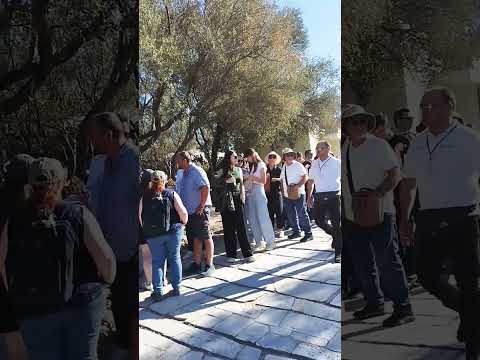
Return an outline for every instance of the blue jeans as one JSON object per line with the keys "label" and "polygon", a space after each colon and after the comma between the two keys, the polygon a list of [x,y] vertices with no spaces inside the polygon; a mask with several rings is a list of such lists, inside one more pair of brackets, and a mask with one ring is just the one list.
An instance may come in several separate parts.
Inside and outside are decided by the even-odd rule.
{"label": "blue jeans", "polygon": [[246,206],[248,221],[252,229],[254,238],[258,246],[263,238],[267,245],[273,244],[275,240],[275,236],[272,224],[269,215],[266,195],[263,186],[254,185],[246,198],[247,208]]}
{"label": "blue jeans", "polygon": [[305,197],[305,194],[302,194],[299,199],[295,200],[288,199],[287,197],[284,197],[284,207],[285,207],[288,219],[288,222],[292,228],[294,234],[299,234],[302,229],[305,233],[305,235],[311,235],[312,231],[309,214],[308,215]]}
{"label": "blue jeans", "polygon": [[93,284],[91,288],[82,290],[75,295],[71,306],[54,313],[32,318],[28,318],[20,321],[20,329],[26,345],[30,360],[97,360],[97,350],[100,328],[106,305],[106,296],[105,287],[100,284]]}
{"label": "blue jeans", "polygon": [[387,297],[391,299],[395,307],[409,306],[409,296],[406,277],[398,251],[398,247],[396,239],[396,222],[395,217],[390,214],[384,214],[384,223],[373,228],[363,228],[351,222],[346,220],[342,227],[343,233],[343,239],[348,242],[355,271],[358,275],[364,295],[368,304],[373,305],[380,305],[384,303],[384,292]]}
{"label": "blue jeans", "polygon": [[173,231],[167,234],[151,238],[147,238],[147,242],[149,246],[152,257],[152,284],[155,293],[163,294],[165,261],[168,261],[170,273],[170,280],[174,289],[178,289],[180,285],[182,277],[182,266],[180,254],[181,242],[183,231],[183,225],[175,223]]}

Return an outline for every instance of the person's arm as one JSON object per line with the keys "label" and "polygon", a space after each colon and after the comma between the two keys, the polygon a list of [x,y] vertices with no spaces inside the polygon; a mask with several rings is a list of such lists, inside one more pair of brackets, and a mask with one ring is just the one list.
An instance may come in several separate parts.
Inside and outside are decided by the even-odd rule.
{"label": "person's arm", "polygon": [[386,171],[386,176],[383,182],[375,189],[378,194],[382,197],[387,193],[393,190],[398,185],[400,178],[400,170],[398,166]]}
{"label": "person's arm", "polygon": [[180,218],[180,220],[184,225],[187,224],[188,220],[188,213],[179,195],[175,192],[174,195],[174,206],[176,211]]}
{"label": "person's arm", "polygon": [[400,183],[399,187],[400,193],[399,205],[400,209],[399,230],[399,234],[401,243],[405,245],[409,245],[412,240],[412,229],[410,221],[410,215],[413,208],[415,202],[416,192],[416,179],[412,178],[404,178]]}
{"label": "person's arm", "polygon": [[3,337],[6,346],[7,360],[26,360],[28,357],[26,347],[23,340],[15,314],[14,306],[8,293],[8,286],[6,274],[5,264],[8,248],[8,242],[7,238],[8,228],[8,220],[2,227],[2,230],[0,240],[0,304],[0,336]]}
{"label": "person's arm", "polygon": [[244,182],[243,177],[243,173],[241,169],[239,169],[239,173],[240,185],[240,198],[242,202],[243,203],[245,204],[246,197],[245,190]]}
{"label": "person's arm", "polygon": [[208,185],[202,185],[204,186],[200,187],[200,203],[196,211],[197,214],[200,215],[202,214],[205,208],[205,205],[207,201],[209,193],[210,190]]}
{"label": "person's arm", "polygon": [[314,183],[313,179],[309,179],[307,183],[306,189],[307,197],[307,206],[312,207],[313,205],[313,199]]}
{"label": "person's arm", "polygon": [[87,249],[94,261],[98,271],[104,281],[111,284],[114,281],[116,273],[116,261],[115,256],[111,248],[106,241],[104,237],[101,229],[97,221],[93,215],[88,209],[84,208],[83,211],[84,233],[84,242]]}

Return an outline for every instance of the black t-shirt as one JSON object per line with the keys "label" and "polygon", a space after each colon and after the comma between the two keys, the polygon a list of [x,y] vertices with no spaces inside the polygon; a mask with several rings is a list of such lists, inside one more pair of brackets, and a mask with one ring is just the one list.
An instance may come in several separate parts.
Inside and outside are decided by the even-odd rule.
{"label": "black t-shirt", "polygon": [[269,168],[271,167],[267,167],[267,174],[271,175],[270,176],[270,192],[272,193],[281,191],[280,186],[281,186],[281,182],[280,181],[276,182],[271,182],[271,179],[274,178],[280,178],[281,176],[281,168],[277,166],[276,166],[272,169]]}

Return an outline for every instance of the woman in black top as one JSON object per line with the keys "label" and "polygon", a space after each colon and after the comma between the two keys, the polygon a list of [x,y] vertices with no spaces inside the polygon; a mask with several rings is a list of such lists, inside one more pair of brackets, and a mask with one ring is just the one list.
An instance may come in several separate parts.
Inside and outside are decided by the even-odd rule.
{"label": "woman in black top", "polygon": [[219,194],[218,209],[221,214],[224,231],[224,239],[226,251],[227,261],[231,263],[236,262],[237,251],[237,247],[239,243],[244,258],[249,262],[254,261],[251,245],[248,239],[245,223],[244,214],[245,192],[242,169],[238,166],[238,159],[237,154],[233,151],[229,150],[225,154],[220,172],[216,174],[215,183],[215,191]]}
{"label": "woman in black top", "polygon": [[284,220],[283,211],[283,197],[281,191],[281,183],[280,179],[281,173],[281,169],[279,166],[281,158],[276,152],[272,151],[267,156],[266,161],[268,165],[267,168],[267,180],[265,188],[268,202],[268,208],[271,221],[275,231],[275,235],[278,237],[283,237]]}

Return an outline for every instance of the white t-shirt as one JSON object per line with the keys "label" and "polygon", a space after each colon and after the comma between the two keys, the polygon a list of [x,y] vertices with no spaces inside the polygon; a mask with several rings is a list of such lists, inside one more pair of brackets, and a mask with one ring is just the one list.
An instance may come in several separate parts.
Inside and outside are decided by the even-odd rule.
{"label": "white t-shirt", "polygon": [[[474,131],[455,122],[444,132],[436,136],[426,130],[417,135],[406,154],[403,172],[405,178],[415,178],[417,183],[420,205],[420,209],[435,209],[470,206],[479,203],[480,149],[480,136]],[[427,137],[431,154],[431,161],[427,145]]]}
{"label": "white t-shirt", "polygon": [[[264,170],[266,171],[266,164],[263,162],[258,162],[257,165],[257,167],[255,171],[253,171],[253,169],[248,171],[248,175],[252,175],[259,178],[261,177],[261,171]],[[246,183],[246,187],[250,190],[252,186],[263,186],[265,185],[255,181],[247,181]]]}
{"label": "white t-shirt", "polygon": [[315,186],[315,192],[326,192],[339,191],[341,187],[341,161],[333,156],[329,156],[325,161],[318,159],[314,160],[311,165],[309,173],[309,177],[314,180]]}
{"label": "white t-shirt", "polygon": [[[354,188],[354,191],[358,191],[363,188],[375,189],[382,184],[386,177],[387,171],[399,166],[399,162],[395,153],[389,144],[384,140],[369,134],[364,143],[357,147],[351,145],[348,139],[342,147],[342,173],[346,175],[341,177],[342,185],[342,191],[344,198],[344,205],[345,215],[348,220],[353,221],[353,213],[351,205],[351,195],[347,175],[347,164],[346,155],[348,146],[350,145],[350,160],[351,170]],[[385,193],[384,200],[384,213],[395,214],[393,191]]]}
{"label": "white t-shirt", "polygon": [[[281,174],[281,179],[283,186],[284,192],[284,196],[287,196],[286,192],[287,186],[286,179],[287,177],[289,185],[293,184],[297,184],[301,181],[303,176],[307,175],[307,171],[303,165],[297,161],[293,161],[293,163],[289,166],[285,163],[282,169]],[[299,189],[299,194],[306,194],[305,189],[305,185],[301,185]],[[286,177],[285,176],[286,173]]]}

